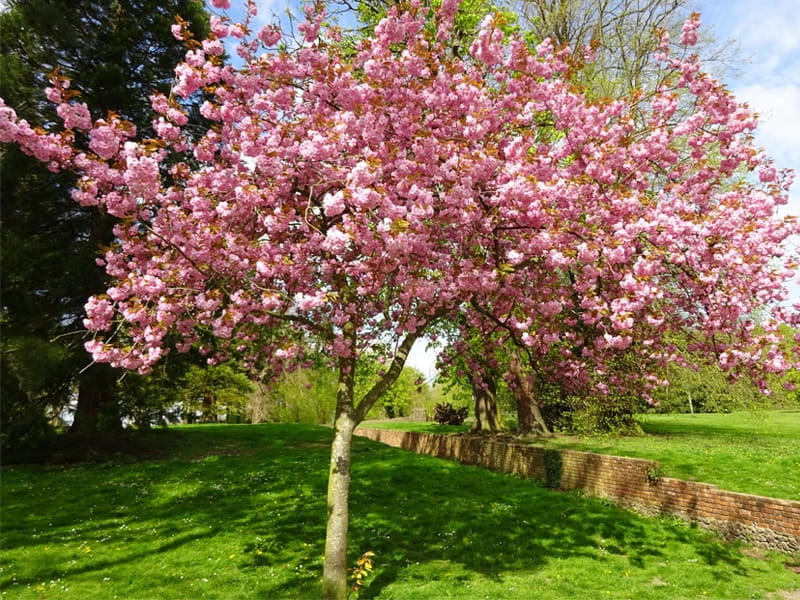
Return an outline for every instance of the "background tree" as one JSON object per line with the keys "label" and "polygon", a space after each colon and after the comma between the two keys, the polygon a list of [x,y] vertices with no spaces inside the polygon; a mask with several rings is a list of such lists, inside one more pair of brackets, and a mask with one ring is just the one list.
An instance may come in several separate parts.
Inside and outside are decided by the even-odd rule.
{"label": "background tree", "polygon": [[463,400],[459,401],[459,395],[464,395],[468,389],[473,418],[471,432],[488,432],[493,433],[507,430],[508,426],[502,416],[502,397],[505,391],[502,368],[504,356],[503,337],[498,338],[496,330],[472,328],[465,327],[463,321],[457,327],[451,326],[444,339],[449,338],[447,345],[440,355],[438,363],[439,377],[446,383],[449,395],[455,396],[455,406],[463,405]]}
{"label": "background tree", "polygon": [[[323,7],[308,7],[301,48],[277,48],[283,32],[268,25],[238,47],[242,69],[222,65],[223,37],[243,38],[244,26],[212,18],[214,38],[205,40],[179,67],[174,93],[185,98],[203,88],[213,95],[201,110],[214,124],[196,141],[182,134],[182,115],[166,97],[156,96],[153,104],[164,118],[154,140],[138,140],[125,121],[94,122],[58,79],[49,92],[70,129],[88,135],[91,153],[78,152],[69,133],[35,130],[0,104],[0,141],[13,141],[40,159],[77,172],[76,201],[100,205],[120,220],[113,230],[117,241],[104,258],[116,284],[87,303],[87,324],[97,335],[87,345],[97,360],[146,373],[174,346],[181,352],[196,347],[214,363],[240,357],[256,371],[277,376],[302,360],[311,338],[331,356],[339,372],[330,466],[323,596],[344,598],[346,587],[351,443],[354,429],[398,377],[413,343],[443,319],[478,326],[474,306],[516,332],[529,355],[556,360],[561,383],[620,393],[658,386],[660,368],[685,358],[670,333],[702,333],[690,349],[734,374],[763,376],[799,365],[797,338],[789,345],[779,332],[781,323],[800,324],[800,312],[784,305],[799,260],[785,244],[799,229],[797,220],[779,215],[791,178],[752,144],[753,115],[701,69],[696,56],[675,56],[660,48],[671,86],[658,86],[652,96],[599,101],[582,93],[572,80],[575,60],[546,41],[535,48],[486,21],[463,61],[448,44],[457,3],[444,2],[431,21],[430,8],[413,5],[405,12],[392,8],[370,38],[344,50],[337,28],[323,29]],[[386,351],[384,375],[359,399],[354,392],[358,357]],[[621,377],[615,365],[630,352],[642,369],[638,378]],[[541,140],[538,117],[546,111],[558,136]],[[688,47],[696,40],[698,21],[685,23],[681,41]],[[682,94],[693,96],[691,116],[675,111]],[[757,330],[747,319],[759,306],[769,308]],[[179,161],[190,149],[198,164]],[[691,147],[690,161],[678,150]]]}
{"label": "background tree", "polygon": [[246,411],[249,420],[253,422],[280,422],[314,424],[331,424],[336,405],[337,383],[337,372],[318,357],[314,364],[292,370],[283,374],[274,381],[256,383],[256,392],[250,396]]}
{"label": "background tree", "polygon": [[[76,393],[78,402],[73,429],[84,432],[120,427],[118,375],[106,365],[94,364],[82,346],[87,337],[81,322],[87,297],[108,287],[106,274],[96,262],[102,248],[112,243],[112,216],[76,204],[69,195],[74,180],[51,171],[13,146],[5,146],[0,155],[3,226],[1,233],[3,269],[2,288],[3,362],[3,432],[10,432],[36,424],[35,429],[45,431],[45,409],[50,406],[57,412]],[[190,22],[193,33],[201,38],[208,34],[208,16],[201,0],[84,0],[10,0],[0,16],[0,92],[7,103],[32,122],[51,122],[57,118],[51,104],[43,101],[41,91],[48,83],[48,74],[56,69],[75,81],[74,87],[90,106],[93,118],[106,118],[110,110],[136,125],[142,137],[152,136],[150,95],[153,90],[167,92],[174,77],[174,67],[187,50],[170,32],[177,13]],[[35,394],[21,374],[38,371]],[[4,436],[4,454],[24,442]]]}
{"label": "background tree", "polygon": [[[533,43],[550,38],[558,45],[569,46],[576,50],[592,46],[595,56],[578,75],[578,80],[594,97],[618,97],[636,91],[649,91],[662,79],[663,66],[654,58],[654,50],[665,31],[678,41],[683,24],[692,12],[690,0],[619,0],[612,2],[605,0],[506,0],[500,4],[517,16],[518,26]],[[700,52],[707,66],[717,62],[726,66],[731,60],[732,48],[730,44],[720,44],[706,32],[694,49]]]}
{"label": "background tree", "polygon": [[228,365],[224,364],[208,366],[191,365],[184,375],[181,390],[183,402],[183,414],[186,421],[191,422],[198,420],[205,423],[221,421],[237,422],[242,419],[248,393],[252,392],[253,388],[247,376]]}
{"label": "background tree", "polygon": [[[679,47],[684,22],[690,15],[689,2],[682,0],[661,0],[609,2],[602,0],[514,0],[500,4],[517,18],[511,20],[523,33],[531,45],[550,38],[559,46],[568,46],[577,51],[591,46],[593,55],[585,64],[578,55],[573,59],[576,67],[571,79],[581,85],[589,98],[619,98],[638,94],[647,99],[666,79],[664,62],[657,58],[656,47],[670,42]],[[520,426],[527,430],[533,414],[524,407],[536,407],[548,402],[546,416],[551,425],[582,432],[633,431],[638,429],[633,413],[643,408],[641,398],[603,393],[597,398],[588,390],[560,389],[559,360],[526,352],[519,339],[520,331],[510,329],[508,342],[519,349],[507,354],[507,358],[522,350],[527,360],[520,363],[501,359],[500,370],[510,373],[523,363],[528,374],[522,378],[511,375],[514,380],[530,384],[515,388]],[[709,35],[699,36],[691,51],[700,51],[706,65],[717,62],[726,64],[730,61],[731,45],[718,45]],[[636,358],[620,357],[614,368],[614,374],[604,372],[600,378],[637,377],[641,370]],[[551,126],[551,116],[545,111],[539,116],[540,141],[556,142],[562,134]],[[685,115],[693,110],[690,94],[685,102],[678,100],[675,115]],[[579,337],[603,335],[604,331],[594,331],[584,323],[578,325]],[[640,103],[645,112],[637,117],[645,128],[650,104]],[[520,391],[525,387],[536,397],[526,402]],[[575,280],[579,275],[568,269],[562,276]],[[572,329],[576,325],[565,321],[565,328]],[[502,260],[497,259],[498,269],[503,269]],[[687,153],[687,148],[675,149]]]}

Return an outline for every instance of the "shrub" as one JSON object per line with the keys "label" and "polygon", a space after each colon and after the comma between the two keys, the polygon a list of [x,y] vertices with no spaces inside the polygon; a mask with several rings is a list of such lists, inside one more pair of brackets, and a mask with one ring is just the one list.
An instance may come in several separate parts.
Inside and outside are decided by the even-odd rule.
{"label": "shrub", "polygon": [[434,413],[434,420],[441,425],[462,425],[464,422],[468,414],[468,407],[455,408],[449,403],[441,403],[436,405]]}

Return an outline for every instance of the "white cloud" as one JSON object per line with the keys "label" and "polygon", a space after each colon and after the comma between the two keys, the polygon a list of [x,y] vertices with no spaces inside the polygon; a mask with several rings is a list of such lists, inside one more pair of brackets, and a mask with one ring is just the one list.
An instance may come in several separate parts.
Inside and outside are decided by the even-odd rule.
{"label": "white cloud", "polygon": [[726,8],[733,23],[731,34],[740,41],[744,48],[752,48],[766,60],[775,60],[784,55],[800,51],[800,38],[798,34],[800,27],[800,15],[796,0],[740,0],[736,2],[731,2]]}
{"label": "white cloud", "polygon": [[751,84],[736,89],[737,98],[748,102],[754,110],[760,114],[758,134],[758,140],[766,149],[770,153],[780,153],[781,158],[789,161],[795,165],[800,165],[800,86],[791,84],[771,86],[767,85]]}
{"label": "white cloud", "polygon": [[[698,8],[703,14],[704,26],[711,27],[719,39],[735,39],[740,49],[738,75],[726,81],[738,100],[747,102],[760,117],[756,140],[775,161],[778,168],[791,168],[800,174],[800,34],[800,14],[796,0],[729,0],[723,3],[712,0],[700,0]],[[793,186],[787,213],[800,215],[800,180]]]}

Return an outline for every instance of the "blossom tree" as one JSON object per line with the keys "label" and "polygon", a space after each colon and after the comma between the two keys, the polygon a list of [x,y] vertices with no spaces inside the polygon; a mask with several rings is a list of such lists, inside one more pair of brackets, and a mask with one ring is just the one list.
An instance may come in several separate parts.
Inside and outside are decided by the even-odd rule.
{"label": "blossom tree", "polygon": [[[309,342],[325,351],[338,369],[339,384],[330,463],[323,596],[345,597],[351,442],[354,429],[398,375],[414,342],[446,319],[502,322],[532,354],[558,359],[563,375],[603,387],[626,384],[596,376],[624,351],[636,352],[650,368],[676,356],[666,334],[673,330],[703,332],[694,351],[716,356],[727,369],[758,372],[783,371],[798,359],[774,332],[779,321],[797,322],[797,313],[785,305],[796,258],[785,242],[798,228],[796,220],[777,215],[791,178],[751,145],[754,116],[698,68],[695,58],[662,56],[672,75],[651,97],[589,103],[570,78],[580,60],[547,42],[532,49],[523,40],[505,36],[491,18],[485,21],[467,56],[454,55],[448,43],[458,2],[449,0],[433,13],[419,1],[392,8],[370,38],[344,45],[336,28],[323,26],[324,6],[310,5],[299,28],[303,44],[291,50],[279,28],[269,25],[250,35],[248,26],[215,16],[208,40],[192,41],[179,23],[174,30],[191,46],[177,70],[172,96],[153,95],[155,139],[137,139],[135,128],[114,115],[94,122],[64,80],[55,79],[47,92],[64,122],[61,130],[34,128],[0,104],[0,141],[15,143],[57,169],[71,169],[78,175],[73,197],[117,217],[114,245],[101,258],[115,285],[87,302],[86,326],[97,334],[87,347],[96,360],[145,373],[168,351],[198,347],[213,364],[235,356],[269,377],[303,362]],[[211,95],[201,112],[213,125],[199,138],[187,136],[180,99],[202,89]],[[365,352],[381,355],[387,368],[376,384],[360,397],[355,397],[355,360]],[[225,42],[233,42],[244,66],[224,65]],[[772,309],[756,329],[748,315],[765,305]],[[685,28],[683,41],[690,44],[699,24],[695,18]],[[677,117],[677,102],[693,102],[689,117]],[[753,180],[733,176],[754,172]]]}

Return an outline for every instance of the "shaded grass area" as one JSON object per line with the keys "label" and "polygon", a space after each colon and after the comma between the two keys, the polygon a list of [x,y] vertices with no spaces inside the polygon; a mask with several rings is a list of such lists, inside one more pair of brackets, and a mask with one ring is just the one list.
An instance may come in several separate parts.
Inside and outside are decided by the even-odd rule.
{"label": "shaded grass area", "polygon": [[[293,425],[184,426],[152,434],[148,459],[119,453],[104,462],[68,465],[5,467],[0,480],[0,593],[3,598],[151,599],[156,598],[317,598],[321,573],[326,509],[325,499],[330,429]],[[712,534],[669,519],[646,519],[603,502],[544,489],[531,482],[406,452],[362,439],[355,440],[351,532],[351,564],[365,551],[375,552],[376,567],[361,598],[635,598],[640,599],[721,598],[769,598],[772,592],[800,589],[800,576],[788,568],[794,559],[776,554],[757,554],[741,546],[723,544]]]}
{"label": "shaded grass area", "polygon": [[[657,414],[642,416],[640,422],[646,435],[637,437],[614,437],[578,438],[567,436],[527,438],[530,442],[554,448],[563,448],[657,460],[662,464],[665,476],[714,484],[726,490],[800,501],[800,411],[795,410],[740,412],[728,414]],[[436,423],[388,422],[384,421],[370,426],[434,433],[465,431],[468,427],[441,429]]]}

